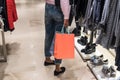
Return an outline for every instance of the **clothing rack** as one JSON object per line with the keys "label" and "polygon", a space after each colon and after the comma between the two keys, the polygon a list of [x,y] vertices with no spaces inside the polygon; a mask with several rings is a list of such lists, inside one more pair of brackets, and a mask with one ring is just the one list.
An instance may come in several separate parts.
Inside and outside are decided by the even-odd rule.
{"label": "clothing rack", "polygon": [[[2,48],[2,56],[0,56],[0,62],[6,62],[7,60],[7,52],[6,48],[5,41],[4,28],[4,24],[2,16],[0,15],[0,30],[2,38],[2,46],[1,44]],[[2,7],[0,7],[0,14],[2,12]]]}

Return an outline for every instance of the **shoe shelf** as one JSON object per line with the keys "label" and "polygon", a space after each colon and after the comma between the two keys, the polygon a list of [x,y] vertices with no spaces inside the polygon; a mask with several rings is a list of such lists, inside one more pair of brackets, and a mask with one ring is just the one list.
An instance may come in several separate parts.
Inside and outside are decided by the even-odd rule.
{"label": "shoe shelf", "polygon": [[109,50],[111,54],[115,57],[116,55],[115,54],[115,50],[113,49],[111,49]]}
{"label": "shoe shelf", "polygon": [[[116,76],[115,77],[111,77],[108,75],[106,76],[102,71],[103,65],[99,66],[97,66],[93,65],[90,61],[87,61],[87,65],[96,78],[98,80],[120,80],[120,72],[116,71]],[[107,64],[110,66],[112,64]]]}
{"label": "shoe shelf", "polygon": [[[103,72],[102,71],[103,65],[99,66],[96,66],[92,65],[90,61],[87,61],[87,64],[90,69],[98,80],[120,80],[120,79],[118,79],[120,76],[120,71],[119,73],[116,69],[116,67],[114,67],[116,72],[116,77],[113,77],[105,76]],[[106,49],[99,45],[98,45],[96,49],[96,51],[99,51],[102,55],[103,53],[104,59],[108,59],[108,66],[112,66],[110,65],[114,66],[115,64],[114,60],[115,62],[115,57],[110,53],[111,52]]]}
{"label": "shoe shelf", "polygon": [[81,45],[76,41],[81,38],[79,37],[75,37],[75,47],[79,54],[83,60],[83,61],[87,62],[86,61],[90,60],[91,57],[96,54],[97,55],[99,56],[100,55],[102,54],[99,52],[98,51],[91,54],[86,54],[81,52],[81,50],[85,48],[86,47]]}
{"label": "shoe shelf", "polygon": [[[87,65],[93,74],[96,78],[98,80],[120,80],[120,72],[116,71],[116,76],[117,77],[113,77],[105,76],[103,72],[102,71],[103,65],[99,66],[97,66],[93,65],[90,61],[91,57],[95,56],[94,55],[98,56],[103,55],[104,56],[104,60],[108,59],[108,66],[112,66],[110,65],[114,66],[115,57],[110,53],[111,52],[99,45],[97,45],[96,50],[97,51],[91,54],[86,54],[81,52],[82,49],[86,47],[81,45],[76,41],[81,38],[79,37],[75,37],[75,47],[79,54],[85,63],[87,60]],[[116,66],[115,69],[116,70]]]}

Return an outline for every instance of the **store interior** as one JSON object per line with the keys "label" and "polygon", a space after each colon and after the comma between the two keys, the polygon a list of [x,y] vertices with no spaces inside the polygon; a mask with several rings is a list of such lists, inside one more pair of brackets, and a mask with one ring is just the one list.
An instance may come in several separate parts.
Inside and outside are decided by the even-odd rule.
{"label": "store interior", "polygon": [[[56,66],[51,66],[45,67],[44,64],[45,57],[44,56],[44,50],[45,30],[44,18],[45,14],[45,1],[43,0],[15,0],[16,11],[18,16],[18,18],[14,23],[14,28],[12,28],[7,31],[4,29],[5,21],[1,21],[3,20],[0,16],[0,21],[3,25],[2,26],[0,22],[0,32],[1,30],[0,36],[1,40],[0,41],[0,80],[52,80],[120,80],[120,75],[119,66],[115,66],[116,60],[116,53],[115,48],[111,48],[107,49],[108,47],[102,45],[102,43],[98,42],[99,43],[96,42],[99,37],[100,33],[99,31],[91,30],[91,28],[87,30],[83,27],[80,28],[78,33],[75,30],[77,25],[82,26],[84,26],[85,25],[81,25],[82,21],[80,18],[76,23],[74,18],[73,21],[70,27],[69,27],[71,32],[75,34],[74,42],[75,46],[75,58],[73,59],[64,59],[61,66],[65,66],[67,68],[66,69],[65,73],[58,76],[54,76],[53,74],[55,67]],[[114,5],[116,2],[116,6],[112,6],[114,7],[110,9],[112,10],[117,10],[117,6],[117,2],[120,3],[120,1],[118,0],[114,0]],[[116,13],[110,12],[113,14],[118,14],[118,10]],[[89,17],[89,15],[85,16],[85,12],[83,17]],[[90,8],[86,4],[86,9]],[[117,18],[114,18],[116,19],[112,20],[117,22]],[[107,3],[108,0],[106,0]],[[92,0],[87,0],[90,1]]]}

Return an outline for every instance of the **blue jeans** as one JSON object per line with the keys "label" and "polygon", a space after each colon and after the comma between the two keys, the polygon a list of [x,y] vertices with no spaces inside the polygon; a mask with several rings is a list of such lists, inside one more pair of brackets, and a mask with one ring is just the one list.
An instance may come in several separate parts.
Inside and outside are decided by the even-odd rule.
{"label": "blue jeans", "polygon": [[[52,41],[54,40],[54,36],[56,31],[61,31],[63,25],[64,19],[63,15],[60,9],[55,6],[56,5],[48,4],[46,2],[45,11],[45,57],[51,57],[52,56],[50,52],[51,44],[52,46]],[[63,60],[59,59],[55,59],[55,64],[61,64],[61,61]]]}

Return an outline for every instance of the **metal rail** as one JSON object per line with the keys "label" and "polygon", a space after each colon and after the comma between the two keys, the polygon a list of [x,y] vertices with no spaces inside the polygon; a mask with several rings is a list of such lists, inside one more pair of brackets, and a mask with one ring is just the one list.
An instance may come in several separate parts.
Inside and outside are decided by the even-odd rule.
{"label": "metal rail", "polygon": [[[0,14],[0,30],[2,38],[2,46],[1,44],[2,48],[2,56],[0,56],[0,62],[6,62],[7,60],[7,54],[5,41],[4,28],[4,24],[2,16]],[[3,8],[1,6],[0,9],[0,13],[1,13]]]}

